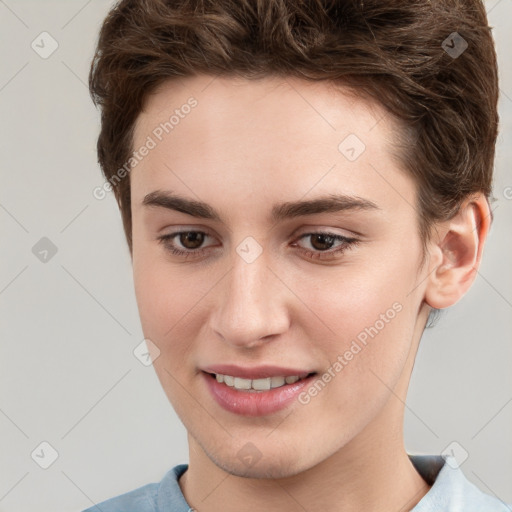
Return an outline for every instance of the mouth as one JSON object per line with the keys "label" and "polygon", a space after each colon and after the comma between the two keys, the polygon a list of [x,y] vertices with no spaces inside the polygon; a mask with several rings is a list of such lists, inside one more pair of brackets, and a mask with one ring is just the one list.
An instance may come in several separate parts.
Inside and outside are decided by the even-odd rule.
{"label": "mouth", "polygon": [[[307,387],[311,385],[318,372],[303,372],[295,370],[272,367],[261,367],[257,369],[246,369],[230,366],[215,367],[216,373],[210,368],[200,371],[208,392],[215,402],[228,412],[243,416],[263,416],[270,415],[289,407],[296,406],[301,403],[297,400]],[[220,373],[221,369],[226,373]]]}
{"label": "mouth", "polygon": [[216,403],[229,412],[244,416],[260,416],[269,415],[289,407],[296,406],[301,393],[311,384],[319,373],[298,367],[294,368],[274,365],[244,366],[232,364],[216,364],[200,368],[200,373],[210,396]]}
{"label": "mouth", "polygon": [[318,373],[316,372],[304,373],[304,372],[294,375],[279,375],[253,379],[218,373],[204,372],[210,379],[214,379],[218,383],[234,389],[238,391],[253,392],[263,392],[268,391],[297,383],[297,382],[308,379]]}

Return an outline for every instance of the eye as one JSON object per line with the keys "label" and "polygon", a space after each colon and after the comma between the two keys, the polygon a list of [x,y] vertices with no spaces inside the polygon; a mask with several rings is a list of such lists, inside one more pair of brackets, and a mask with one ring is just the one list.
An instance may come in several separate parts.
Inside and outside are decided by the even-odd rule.
{"label": "eye", "polygon": [[[313,232],[304,234],[298,239],[301,240],[304,238],[309,238],[312,249],[306,248],[301,248],[302,251],[309,257],[313,259],[334,259],[338,256],[340,256],[347,250],[355,246],[360,241],[357,239],[327,232]],[[337,241],[339,244],[333,251],[332,248]]]}
{"label": "eye", "polygon": [[[185,258],[201,256],[208,249],[200,247],[206,238],[212,238],[207,233],[199,231],[182,231],[159,236],[158,239],[170,253],[175,255],[184,256]],[[184,248],[177,247],[175,241],[172,241],[177,238],[178,243]]]}

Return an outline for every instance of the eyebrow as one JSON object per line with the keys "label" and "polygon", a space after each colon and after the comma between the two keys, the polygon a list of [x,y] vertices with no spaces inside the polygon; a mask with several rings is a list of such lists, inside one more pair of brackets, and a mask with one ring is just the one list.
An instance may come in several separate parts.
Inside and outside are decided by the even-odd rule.
{"label": "eyebrow", "polygon": [[[377,210],[381,209],[373,202],[360,197],[340,194],[331,194],[308,200],[302,200],[275,204],[271,210],[271,221],[276,222],[303,216],[352,210]],[[206,203],[186,198],[171,192],[157,190],[146,195],[141,203],[146,206],[159,207],[184,213],[197,218],[206,219],[222,222],[221,217],[217,211]]]}

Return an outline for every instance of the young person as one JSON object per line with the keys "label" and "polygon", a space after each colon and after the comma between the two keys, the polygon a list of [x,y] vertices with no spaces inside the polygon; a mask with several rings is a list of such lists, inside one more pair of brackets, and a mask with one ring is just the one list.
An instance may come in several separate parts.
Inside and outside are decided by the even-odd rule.
{"label": "young person", "polygon": [[508,506],[473,486],[449,456],[407,454],[403,441],[403,415],[408,385],[421,335],[432,313],[457,303],[474,281],[491,221],[489,203],[497,125],[497,73],[494,47],[483,4],[477,0],[366,0],[362,1],[222,0],[125,0],[115,5],[103,23],[90,75],[90,91],[102,114],[97,156],[107,181],[100,193],[112,189],[119,204],[132,261],[136,296],[143,330],[160,383],[188,432],[190,462],[173,467],[161,480],[94,506],[87,511],[297,511],[509,511]]}

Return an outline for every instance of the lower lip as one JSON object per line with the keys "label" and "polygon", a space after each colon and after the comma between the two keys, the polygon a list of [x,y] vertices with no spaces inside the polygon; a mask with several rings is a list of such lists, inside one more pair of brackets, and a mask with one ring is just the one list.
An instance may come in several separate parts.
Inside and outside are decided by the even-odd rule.
{"label": "lower lip", "polygon": [[285,408],[293,402],[305,387],[307,387],[315,376],[314,374],[293,384],[286,384],[283,386],[266,391],[250,391],[238,390],[223,383],[217,382],[216,378],[206,372],[202,372],[203,378],[205,379],[207,386],[213,397],[220,406],[229,411],[244,416],[261,416],[271,414]]}

